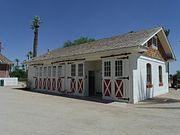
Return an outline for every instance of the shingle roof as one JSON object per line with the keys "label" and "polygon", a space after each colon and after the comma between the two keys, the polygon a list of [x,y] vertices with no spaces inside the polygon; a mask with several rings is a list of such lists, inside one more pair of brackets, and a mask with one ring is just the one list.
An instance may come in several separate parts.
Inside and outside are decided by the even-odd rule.
{"label": "shingle roof", "polygon": [[0,64],[12,64],[12,61],[11,61],[7,58],[1,54],[0,55]]}
{"label": "shingle roof", "polygon": [[91,53],[104,51],[114,49],[118,49],[128,47],[140,46],[141,45],[153,35],[163,27],[157,27],[155,28],[148,29],[141,31],[135,32],[131,32],[121,35],[111,37],[97,40],[92,42],[78,45],[76,45],[64,48],[60,48],[50,51],[50,52],[40,56],[36,57],[30,61],[37,61],[52,58],[60,57],[64,57],[76,55]]}

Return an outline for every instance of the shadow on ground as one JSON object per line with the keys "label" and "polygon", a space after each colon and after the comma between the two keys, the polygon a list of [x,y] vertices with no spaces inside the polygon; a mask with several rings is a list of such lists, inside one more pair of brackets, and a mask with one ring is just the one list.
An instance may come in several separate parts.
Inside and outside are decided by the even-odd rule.
{"label": "shadow on ground", "polygon": [[176,103],[180,102],[180,100],[178,99],[169,98],[163,97],[156,97],[154,98],[145,100],[139,103],[140,104],[163,104]]}
{"label": "shadow on ground", "polygon": [[180,107],[135,107],[137,108],[150,109],[170,109],[168,110],[180,109]]}
{"label": "shadow on ground", "polygon": [[115,101],[105,100],[101,98],[103,97],[98,96],[86,97],[76,96],[64,94],[58,93],[47,91],[36,90],[32,90],[25,88],[13,88],[13,89],[25,91],[35,93],[45,94],[48,95],[59,96],[69,98],[73,98],[74,99],[88,101],[101,103],[108,104],[113,102]]}
{"label": "shadow on ground", "polygon": [[[175,106],[169,105],[175,103],[180,103],[180,100],[178,99],[173,98],[161,97],[153,97],[155,98],[145,100],[141,102],[138,104],[137,104],[136,108],[152,109],[170,109],[168,110],[180,109],[180,106]],[[149,106],[150,105],[152,106]]]}

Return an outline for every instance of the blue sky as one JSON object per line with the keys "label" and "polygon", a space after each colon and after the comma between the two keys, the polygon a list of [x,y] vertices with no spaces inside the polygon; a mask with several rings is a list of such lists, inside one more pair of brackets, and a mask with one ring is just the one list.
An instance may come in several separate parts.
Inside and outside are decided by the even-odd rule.
{"label": "blue sky", "polygon": [[62,47],[63,43],[67,40],[72,40],[77,38],[81,36],[86,36],[97,39],[108,37],[121,34],[126,33],[132,30],[134,31],[158,26],[162,26],[171,30],[169,36],[169,40],[173,48],[177,58],[177,61],[171,64],[171,73],[173,73],[180,68],[180,52],[179,54],[180,46],[180,0],[174,0],[172,1],[168,0],[0,0],[0,40],[3,44],[4,49],[2,53],[6,56],[13,61],[17,58],[21,60],[26,59],[26,55],[29,50],[32,50],[33,38],[33,32],[30,28],[30,24],[33,16],[38,15],[41,17],[44,23],[41,25],[39,33],[39,40],[38,53],[41,54],[47,51],[48,48],[52,49]]}

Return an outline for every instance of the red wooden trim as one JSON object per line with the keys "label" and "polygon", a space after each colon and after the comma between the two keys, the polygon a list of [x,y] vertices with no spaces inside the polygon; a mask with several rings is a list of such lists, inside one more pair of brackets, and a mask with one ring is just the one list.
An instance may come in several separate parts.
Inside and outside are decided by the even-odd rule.
{"label": "red wooden trim", "polygon": [[44,77],[43,84],[43,89],[46,89],[46,79]]}
{"label": "red wooden trim", "polygon": [[58,78],[57,83],[57,88],[59,92],[62,90],[62,84],[60,83],[62,83],[60,78]]}
{"label": "red wooden trim", "polygon": [[110,96],[111,94],[111,80],[109,79],[104,79],[104,95],[106,96]]}
{"label": "red wooden trim", "polygon": [[56,88],[56,82],[55,78],[53,78],[52,83],[52,90],[55,90]]}
{"label": "red wooden trim", "polygon": [[115,96],[118,97],[123,97],[124,93],[123,85],[124,85],[122,80],[117,80],[114,82],[115,88]]}
{"label": "red wooden trim", "polygon": [[39,82],[39,89],[43,88],[42,87],[42,79],[40,77]]}
{"label": "red wooden trim", "polygon": [[47,82],[47,87],[49,91],[51,88],[51,79],[49,78]]}
{"label": "red wooden trim", "polygon": [[163,83],[159,83],[159,86],[163,86]]}
{"label": "red wooden trim", "polygon": [[73,94],[76,90],[76,83],[75,79],[71,79],[70,86],[71,84],[71,92],[73,92]]}
{"label": "red wooden trim", "polygon": [[39,79],[35,78],[35,89],[39,88],[38,87],[38,80]]}
{"label": "red wooden trim", "polygon": [[82,93],[83,91],[83,80],[81,79],[79,79],[78,83],[78,87],[79,93]]}
{"label": "red wooden trim", "polygon": [[150,83],[148,83],[147,85],[146,83],[146,88],[152,88],[154,86]]}

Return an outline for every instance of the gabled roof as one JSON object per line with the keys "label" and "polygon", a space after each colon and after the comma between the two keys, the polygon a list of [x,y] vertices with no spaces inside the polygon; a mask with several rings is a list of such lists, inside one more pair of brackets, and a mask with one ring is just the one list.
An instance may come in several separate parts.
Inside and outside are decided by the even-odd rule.
{"label": "gabled roof", "polygon": [[12,61],[11,61],[3,55],[1,53],[0,56],[0,64],[9,64],[7,65],[13,64]]}
{"label": "gabled roof", "polygon": [[[101,52],[109,50],[113,50],[117,49],[134,47],[143,46],[146,41],[154,35],[158,33],[159,31],[163,31],[163,28],[161,27],[155,27],[157,28],[153,28],[140,31],[136,32],[130,32],[125,34],[102,39],[98,40],[92,42],[79,45],[76,45],[64,48],[59,48],[51,51],[43,55],[36,57],[29,61],[30,62],[40,61],[43,60],[55,58],[62,58],[70,56],[78,55],[87,54],[98,52]],[[26,63],[28,63],[27,61]]]}

